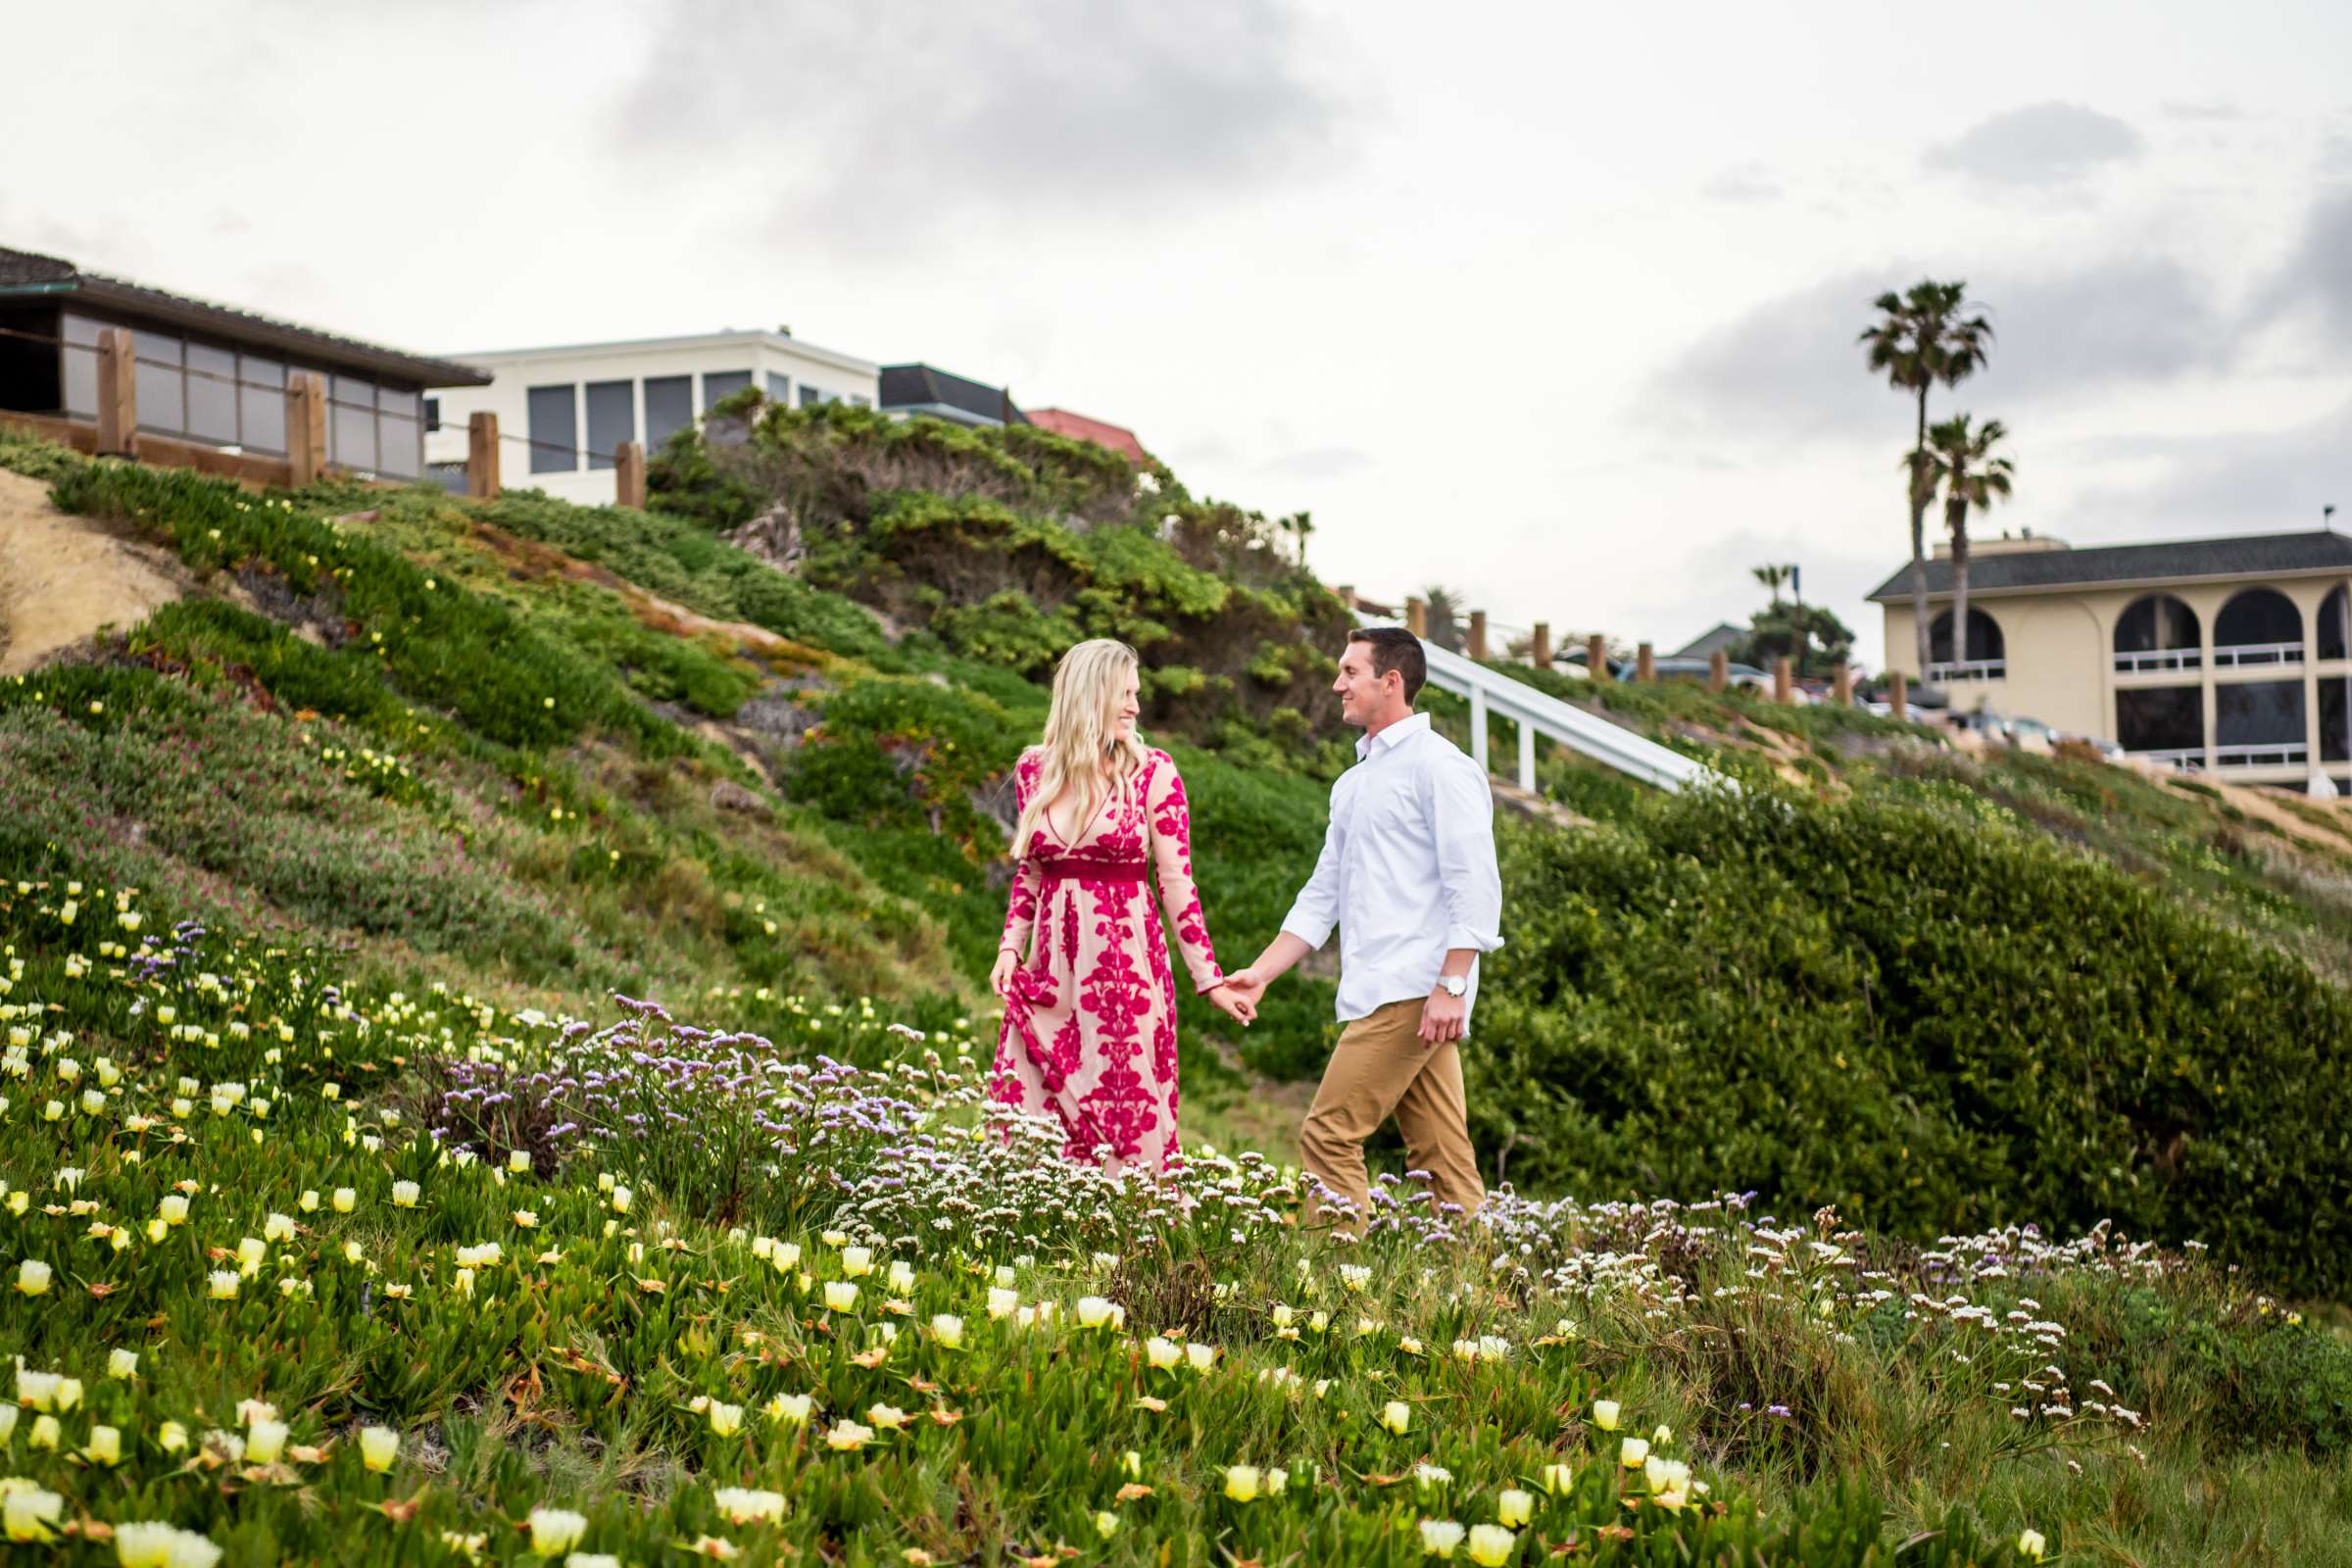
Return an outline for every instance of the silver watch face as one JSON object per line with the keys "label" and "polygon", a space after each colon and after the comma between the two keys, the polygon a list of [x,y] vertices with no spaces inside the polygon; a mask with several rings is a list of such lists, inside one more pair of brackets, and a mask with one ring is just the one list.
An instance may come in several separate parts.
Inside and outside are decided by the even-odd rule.
{"label": "silver watch face", "polygon": [[1440,976],[1440,983],[1450,996],[1459,997],[1465,994],[1467,987],[1466,977],[1450,976]]}

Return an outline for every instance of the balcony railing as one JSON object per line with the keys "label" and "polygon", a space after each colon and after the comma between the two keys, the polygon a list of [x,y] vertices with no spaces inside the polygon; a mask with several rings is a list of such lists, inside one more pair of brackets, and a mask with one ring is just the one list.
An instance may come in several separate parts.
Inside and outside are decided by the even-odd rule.
{"label": "balcony railing", "polygon": [[2118,652],[2114,657],[2114,671],[2126,673],[2198,669],[2202,667],[2202,650],[2197,648]]}
{"label": "balcony railing", "polygon": [[1950,661],[1929,663],[1927,677],[1930,683],[2005,678],[2005,658],[1969,661]]}
{"label": "balcony railing", "polygon": [[2202,770],[2205,760],[2205,751],[2201,746],[2192,748],[2159,749],[2130,752],[2129,757],[2169,764],[2190,771]]}
{"label": "balcony railing", "polygon": [[2308,744],[2301,742],[2224,745],[2213,748],[2216,767],[2237,767],[2302,765],[2308,762]]}
{"label": "balcony railing", "polygon": [[2301,663],[2305,657],[2305,644],[2299,640],[2292,642],[2224,646],[2214,648],[2215,666],[2282,664]]}

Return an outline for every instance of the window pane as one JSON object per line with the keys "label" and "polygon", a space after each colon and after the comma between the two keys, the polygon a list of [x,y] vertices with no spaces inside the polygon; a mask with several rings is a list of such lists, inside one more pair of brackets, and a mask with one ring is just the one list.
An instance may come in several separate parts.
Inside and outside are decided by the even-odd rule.
{"label": "window pane", "polygon": [[2121,690],[2116,695],[2118,716],[2117,741],[2129,752],[2188,750],[2203,751],[2204,745],[2201,687],[2182,686]]}
{"label": "window pane", "polygon": [[95,419],[97,401],[97,375],[95,347],[102,324],[89,318],[69,314],[63,317],[61,335],[68,345],[83,345],[61,348],[65,411],[71,416],[85,419]]}
{"label": "window pane", "polygon": [[619,443],[634,439],[634,382],[624,380],[586,384],[586,405],[588,466],[593,469],[608,469],[613,466],[613,452]]}
{"label": "window pane", "polygon": [[819,389],[803,382],[800,388],[800,406],[805,408],[818,406],[827,401],[827,395]]}
{"label": "window pane", "polygon": [[578,466],[576,451],[577,437],[574,384],[529,388],[527,392],[527,416],[531,472],[577,471]]}
{"label": "window pane", "polygon": [[286,449],[286,408],[282,390],[285,380],[285,368],[280,363],[248,355],[240,357],[238,393],[239,442],[250,450],[282,454]]}
{"label": "window pane", "polygon": [[703,410],[707,413],[712,406],[725,397],[749,387],[752,383],[752,371],[708,372],[703,375]]}
{"label": "window pane", "polygon": [[413,419],[417,415],[418,395],[413,391],[380,386],[377,391],[377,405],[379,410]]}
{"label": "window pane", "polygon": [[236,357],[234,352],[192,343],[187,348],[187,367],[191,374],[187,377],[186,394],[187,431],[194,438],[224,444],[237,442],[237,416]]}
{"label": "window pane", "polygon": [[186,428],[184,378],[181,370],[182,341],[157,333],[138,332],[134,334],[135,377],[138,427],[168,434],[185,434]]}
{"label": "window pane", "polygon": [[366,379],[337,374],[329,382],[329,455],[331,462],[352,468],[372,471],[379,467],[374,408],[374,386]]}
{"label": "window pane", "polygon": [[644,383],[647,440],[650,451],[658,451],[674,432],[691,424],[693,420],[692,384],[689,375],[647,378]]}
{"label": "window pane", "polygon": [[766,376],[766,395],[769,401],[779,406],[790,407],[790,377],[783,372],[769,371]]}
{"label": "window pane", "polygon": [[2337,677],[2327,677],[2318,682],[2321,753],[2322,760],[2330,762],[2352,760],[2352,681]]}
{"label": "window pane", "polygon": [[2300,745],[2306,741],[2304,687],[2300,680],[2219,685],[2216,690],[2217,744],[2225,746],[2282,744]]}
{"label": "window pane", "polygon": [[437,397],[424,398],[424,412],[427,430],[438,431],[441,427],[440,401]]}
{"label": "window pane", "polygon": [[421,428],[418,420],[391,414],[378,415],[378,437],[380,450],[378,471],[388,476],[403,478],[416,478],[421,470]]}

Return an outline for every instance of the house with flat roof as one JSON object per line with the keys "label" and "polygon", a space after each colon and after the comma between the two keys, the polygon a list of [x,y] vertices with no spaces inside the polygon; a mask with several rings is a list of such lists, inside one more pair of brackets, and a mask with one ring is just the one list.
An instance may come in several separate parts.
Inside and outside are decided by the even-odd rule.
{"label": "house with flat roof", "polygon": [[880,372],[880,407],[886,412],[900,417],[930,416],[968,426],[983,426],[1030,423],[1028,416],[1015,405],[1008,390],[956,375],[921,363],[885,366]]}
{"label": "house with flat roof", "polygon": [[282,460],[288,453],[288,379],[307,371],[319,375],[326,393],[326,458],[334,466],[363,476],[410,480],[423,474],[427,394],[432,389],[475,387],[490,377],[468,366],[410,353],[87,270],[61,258],[0,247],[0,408],[44,421],[64,440],[94,427],[99,416],[101,333],[113,327],[130,333],[136,430],[163,442]]}
{"label": "house with flat roof", "polygon": [[1131,429],[1069,411],[1050,408],[1027,411],[1028,421],[1040,428],[1074,439],[1085,440],[1118,453],[1140,466],[1150,462],[1149,454]]}
{"label": "house with flat roof", "polygon": [[[1981,708],[2116,741],[2130,753],[2189,768],[2225,771],[2233,781],[2303,786],[2318,771],[2352,789],[2352,538],[2328,530],[2072,549],[2058,539],[2029,537],[1972,542],[1967,627],[1955,640],[1948,546],[1927,564],[1932,652],[1925,678],[1948,691],[1954,712]],[[1919,678],[1908,563],[1868,597],[1883,607],[1888,666]]]}
{"label": "house with flat roof", "polygon": [[462,487],[468,418],[478,410],[496,413],[501,433],[525,437],[527,459],[511,447],[504,464],[508,487],[535,486],[563,499],[589,505],[611,505],[616,499],[615,451],[624,441],[641,441],[650,457],[673,432],[694,422],[724,397],[754,386],[778,405],[806,407],[837,400],[870,408],[879,399],[878,368],[873,363],[807,342],[779,329],[733,331],[598,343],[468,352],[453,357],[482,371],[486,384],[439,398],[426,454],[443,482]]}

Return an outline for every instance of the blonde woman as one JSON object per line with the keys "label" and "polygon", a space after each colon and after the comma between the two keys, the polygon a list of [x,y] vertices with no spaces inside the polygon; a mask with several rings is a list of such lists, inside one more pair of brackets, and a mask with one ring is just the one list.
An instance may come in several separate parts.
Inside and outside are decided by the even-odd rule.
{"label": "blonde woman", "polygon": [[991,984],[1006,1007],[989,1092],[998,1104],[1059,1119],[1067,1157],[1157,1172],[1177,1151],[1178,1083],[1174,985],[1165,934],[1148,883],[1154,876],[1192,984],[1245,1025],[1255,1014],[1252,1002],[1228,985],[1217,964],[1191,871],[1189,809],[1174,760],[1138,739],[1139,662],[1132,648],[1110,639],[1076,644],[1059,661],[1042,743],[1024,752],[1015,768],[1017,819],[1009,852],[1016,861],[1008,912]]}

